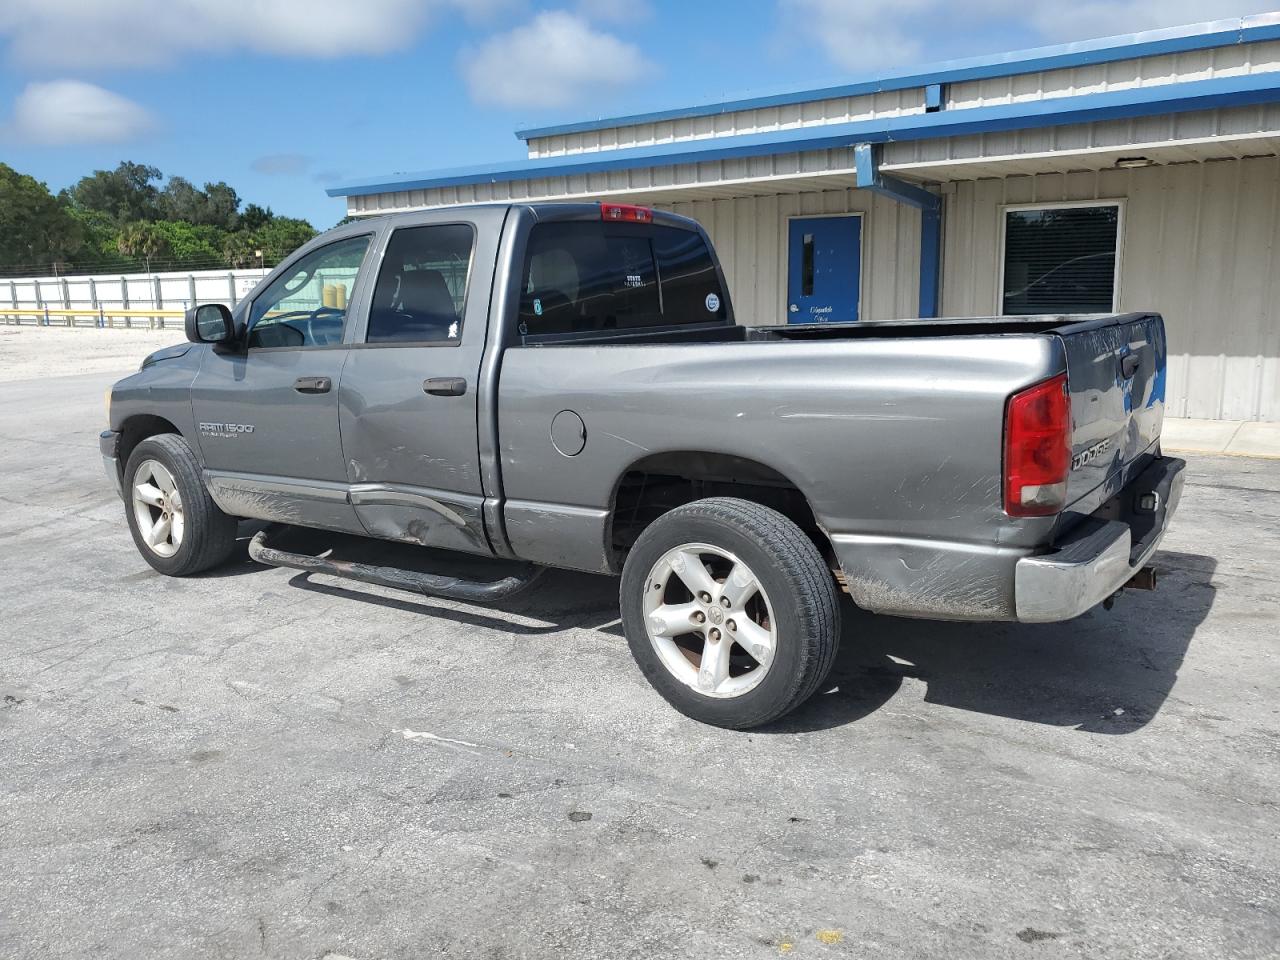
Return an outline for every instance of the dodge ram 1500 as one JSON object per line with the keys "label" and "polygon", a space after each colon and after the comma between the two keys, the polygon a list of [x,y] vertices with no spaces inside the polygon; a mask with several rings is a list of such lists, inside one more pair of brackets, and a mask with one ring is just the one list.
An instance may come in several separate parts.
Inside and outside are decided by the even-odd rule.
{"label": "dodge ram 1500", "polygon": [[296,252],[235,307],[203,303],[187,312],[188,343],[159,351],[112,389],[101,451],[139,552],[155,569],[177,577],[209,569],[229,557],[241,517],[525,562],[502,580],[479,582],[290,552],[268,543],[272,527],[257,534],[249,552],[262,561],[472,600],[492,599],[529,586],[543,566],[620,575],[620,609],[631,652],[651,684],[680,711],[709,723],[742,729],[774,720],[815,692],[832,665],[840,633],[838,591],[869,611],[918,617],[1039,622],[1073,618],[1139,581],[1179,499],[1185,463],[1161,454],[1166,345],[1162,318],[1152,313],[754,326],[738,325],[713,247],[697,222],[648,208],[608,204],[488,204],[367,219],[336,228]]}

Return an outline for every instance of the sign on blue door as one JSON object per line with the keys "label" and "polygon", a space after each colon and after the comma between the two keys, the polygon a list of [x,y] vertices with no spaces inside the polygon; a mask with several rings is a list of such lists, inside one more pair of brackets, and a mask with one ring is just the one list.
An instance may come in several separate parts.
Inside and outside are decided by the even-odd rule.
{"label": "sign on blue door", "polygon": [[828,323],[857,321],[860,286],[860,240],[861,218],[857,216],[796,218],[789,221],[788,266],[788,323]]}

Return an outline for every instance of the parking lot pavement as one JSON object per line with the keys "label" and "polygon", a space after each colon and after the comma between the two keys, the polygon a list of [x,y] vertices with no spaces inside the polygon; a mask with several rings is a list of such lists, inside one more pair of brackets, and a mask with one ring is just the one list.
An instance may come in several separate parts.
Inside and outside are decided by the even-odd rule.
{"label": "parking lot pavement", "polygon": [[846,605],[844,648],[830,685],[777,728],[743,735],[699,726],[675,713],[642,681],[621,639],[613,580],[557,573],[532,597],[487,609],[235,562],[213,575],[181,581],[156,576],[135,552],[97,456],[104,374],[0,385],[0,957],[34,957],[830,957],[1191,958],[1274,957],[1280,938],[1280,673],[1277,669],[1280,463],[1242,459],[1196,459],[1177,521],[1157,558],[1161,585],[1064,625],[949,625],[866,616]]}

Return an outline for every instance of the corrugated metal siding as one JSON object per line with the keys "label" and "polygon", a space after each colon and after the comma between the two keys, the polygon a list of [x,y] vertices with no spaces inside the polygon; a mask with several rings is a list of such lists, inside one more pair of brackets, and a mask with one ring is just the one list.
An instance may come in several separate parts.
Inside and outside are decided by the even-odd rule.
{"label": "corrugated metal siding", "polygon": [[947,109],[960,109],[1109,91],[1280,70],[1280,41],[1263,41],[1159,56],[950,84],[945,101]]}
{"label": "corrugated metal siding", "polygon": [[849,97],[844,97],[706,116],[609,128],[572,134],[530,139],[527,143],[529,157],[552,157],[589,152],[842,123],[924,112],[924,88],[912,89]]}
{"label": "corrugated metal siding", "polygon": [[918,141],[891,143],[884,146],[883,163],[887,169],[906,168],[914,165],[990,159],[1003,161],[1023,156],[1049,154],[1063,155],[1085,151],[1103,151],[1132,146],[1192,144],[1196,153],[1179,158],[1184,160],[1274,153],[1280,133],[1280,103],[1262,105],[1176,114],[1162,114],[1141,118]]}
{"label": "corrugated metal siding", "polygon": [[[1280,41],[1268,41],[1074,68],[1030,73],[947,85],[946,108],[950,110],[1051,98],[1280,70]],[[793,105],[730,112],[718,115],[648,123],[530,139],[526,144],[530,158],[563,156],[580,153],[781,130],[924,112],[924,88],[919,87],[898,91],[812,101]]]}
{"label": "corrugated metal siding", "polygon": [[945,187],[943,312],[949,316],[992,314],[998,309],[1000,226],[1004,204],[1097,199],[1125,199],[1120,300],[1120,310],[1159,310],[1165,317],[1169,339],[1168,414],[1175,417],[1280,420],[1280,204],[1280,159],[1262,159],[961,182]]}
{"label": "corrugated metal siding", "polygon": [[821,190],[830,184],[822,181],[834,175],[854,176],[854,160],[852,148],[837,149],[597,173],[564,177],[543,178],[348,197],[348,211],[352,214],[384,213],[469,203],[590,198],[605,196],[642,198],[663,192],[690,191],[724,197],[739,196],[746,192],[769,192],[768,180],[786,178],[793,189]]}
{"label": "corrugated metal siding", "polygon": [[790,217],[862,213],[861,316],[865,319],[888,319],[913,315],[918,301],[919,253],[919,215],[915,210],[870,192],[848,189],[810,193],[664,204],[663,208],[698,220],[706,228],[721,258],[739,323],[755,325],[786,323],[786,225]]}

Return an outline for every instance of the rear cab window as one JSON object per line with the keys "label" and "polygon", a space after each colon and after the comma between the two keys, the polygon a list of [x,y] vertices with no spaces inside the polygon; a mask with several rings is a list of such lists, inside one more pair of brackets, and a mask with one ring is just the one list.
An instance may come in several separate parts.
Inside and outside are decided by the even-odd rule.
{"label": "rear cab window", "polygon": [[520,334],[526,338],[573,339],[573,336],[723,323],[729,319],[727,300],[709,247],[700,232],[661,224],[567,221],[536,224],[531,230],[525,261],[518,318]]}

